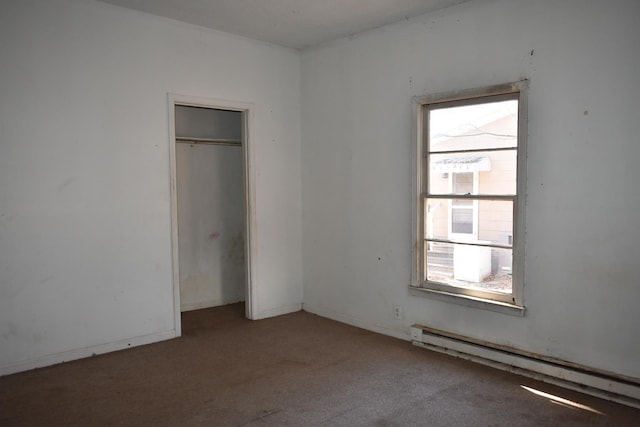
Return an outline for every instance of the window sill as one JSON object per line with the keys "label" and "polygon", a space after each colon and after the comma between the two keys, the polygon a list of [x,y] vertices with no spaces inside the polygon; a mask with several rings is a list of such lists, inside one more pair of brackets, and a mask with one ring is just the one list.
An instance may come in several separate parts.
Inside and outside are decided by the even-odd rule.
{"label": "window sill", "polygon": [[457,304],[515,316],[523,317],[525,313],[525,307],[518,305],[476,297],[451,293],[442,291],[413,286],[409,286],[410,295],[424,297]]}

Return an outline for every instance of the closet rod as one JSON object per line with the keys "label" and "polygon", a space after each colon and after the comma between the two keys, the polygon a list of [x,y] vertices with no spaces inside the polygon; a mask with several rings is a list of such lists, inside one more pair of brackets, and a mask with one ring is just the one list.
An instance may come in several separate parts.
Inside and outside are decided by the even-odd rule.
{"label": "closet rod", "polygon": [[176,143],[198,144],[211,145],[241,146],[241,140],[233,139],[223,139],[201,138],[196,138],[176,137]]}

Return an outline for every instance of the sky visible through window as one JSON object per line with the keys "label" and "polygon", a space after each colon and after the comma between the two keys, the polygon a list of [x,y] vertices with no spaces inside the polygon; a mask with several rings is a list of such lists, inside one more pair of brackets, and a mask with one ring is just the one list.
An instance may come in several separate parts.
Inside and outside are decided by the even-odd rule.
{"label": "sky visible through window", "polygon": [[[504,101],[437,109],[430,110],[429,128],[430,138],[432,148],[434,148],[440,143],[450,138],[471,135],[483,132],[483,126],[496,120],[508,116],[513,117],[515,123],[517,123],[518,100],[508,100]],[[496,138],[515,139],[516,135],[509,133],[503,134],[495,134]]]}

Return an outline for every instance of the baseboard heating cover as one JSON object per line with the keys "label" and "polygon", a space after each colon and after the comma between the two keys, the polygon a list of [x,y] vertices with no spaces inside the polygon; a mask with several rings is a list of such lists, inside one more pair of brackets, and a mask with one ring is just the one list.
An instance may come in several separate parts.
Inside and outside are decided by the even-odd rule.
{"label": "baseboard heating cover", "polygon": [[419,325],[413,325],[410,330],[412,343],[417,346],[462,358],[560,386],[633,407],[640,408],[640,383],[637,379],[625,377],[576,364],[507,347],[501,346]]}

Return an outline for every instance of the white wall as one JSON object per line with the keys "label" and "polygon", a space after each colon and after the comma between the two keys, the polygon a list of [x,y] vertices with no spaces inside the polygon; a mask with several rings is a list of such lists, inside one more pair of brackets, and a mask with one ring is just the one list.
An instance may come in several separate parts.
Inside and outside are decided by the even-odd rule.
{"label": "white wall", "polygon": [[255,107],[256,239],[260,256],[255,260],[258,318],[299,309],[302,302],[299,91],[299,53],[89,0],[26,0],[18,2],[0,2],[0,233],[0,374],[7,373],[174,336],[169,177],[169,133],[167,92],[253,103]]}
{"label": "white wall", "polygon": [[[639,285],[640,198],[639,135],[640,4],[636,1],[475,1],[346,39],[302,54],[302,137],[304,309],[393,335],[406,337],[410,324],[416,323],[640,378]],[[413,96],[515,81],[530,78],[525,304],[528,310],[523,318],[408,295],[411,275],[411,187],[412,179],[411,100]],[[402,305],[404,319],[393,319],[393,304]]]}
{"label": "white wall", "polygon": [[[180,302],[181,310],[185,311],[217,306],[245,300],[245,275],[246,265],[244,251],[245,244],[244,229],[243,148],[238,146],[177,143],[176,149],[177,198],[179,258]],[[175,106],[175,136],[199,138],[242,140],[242,112],[181,106]]]}

